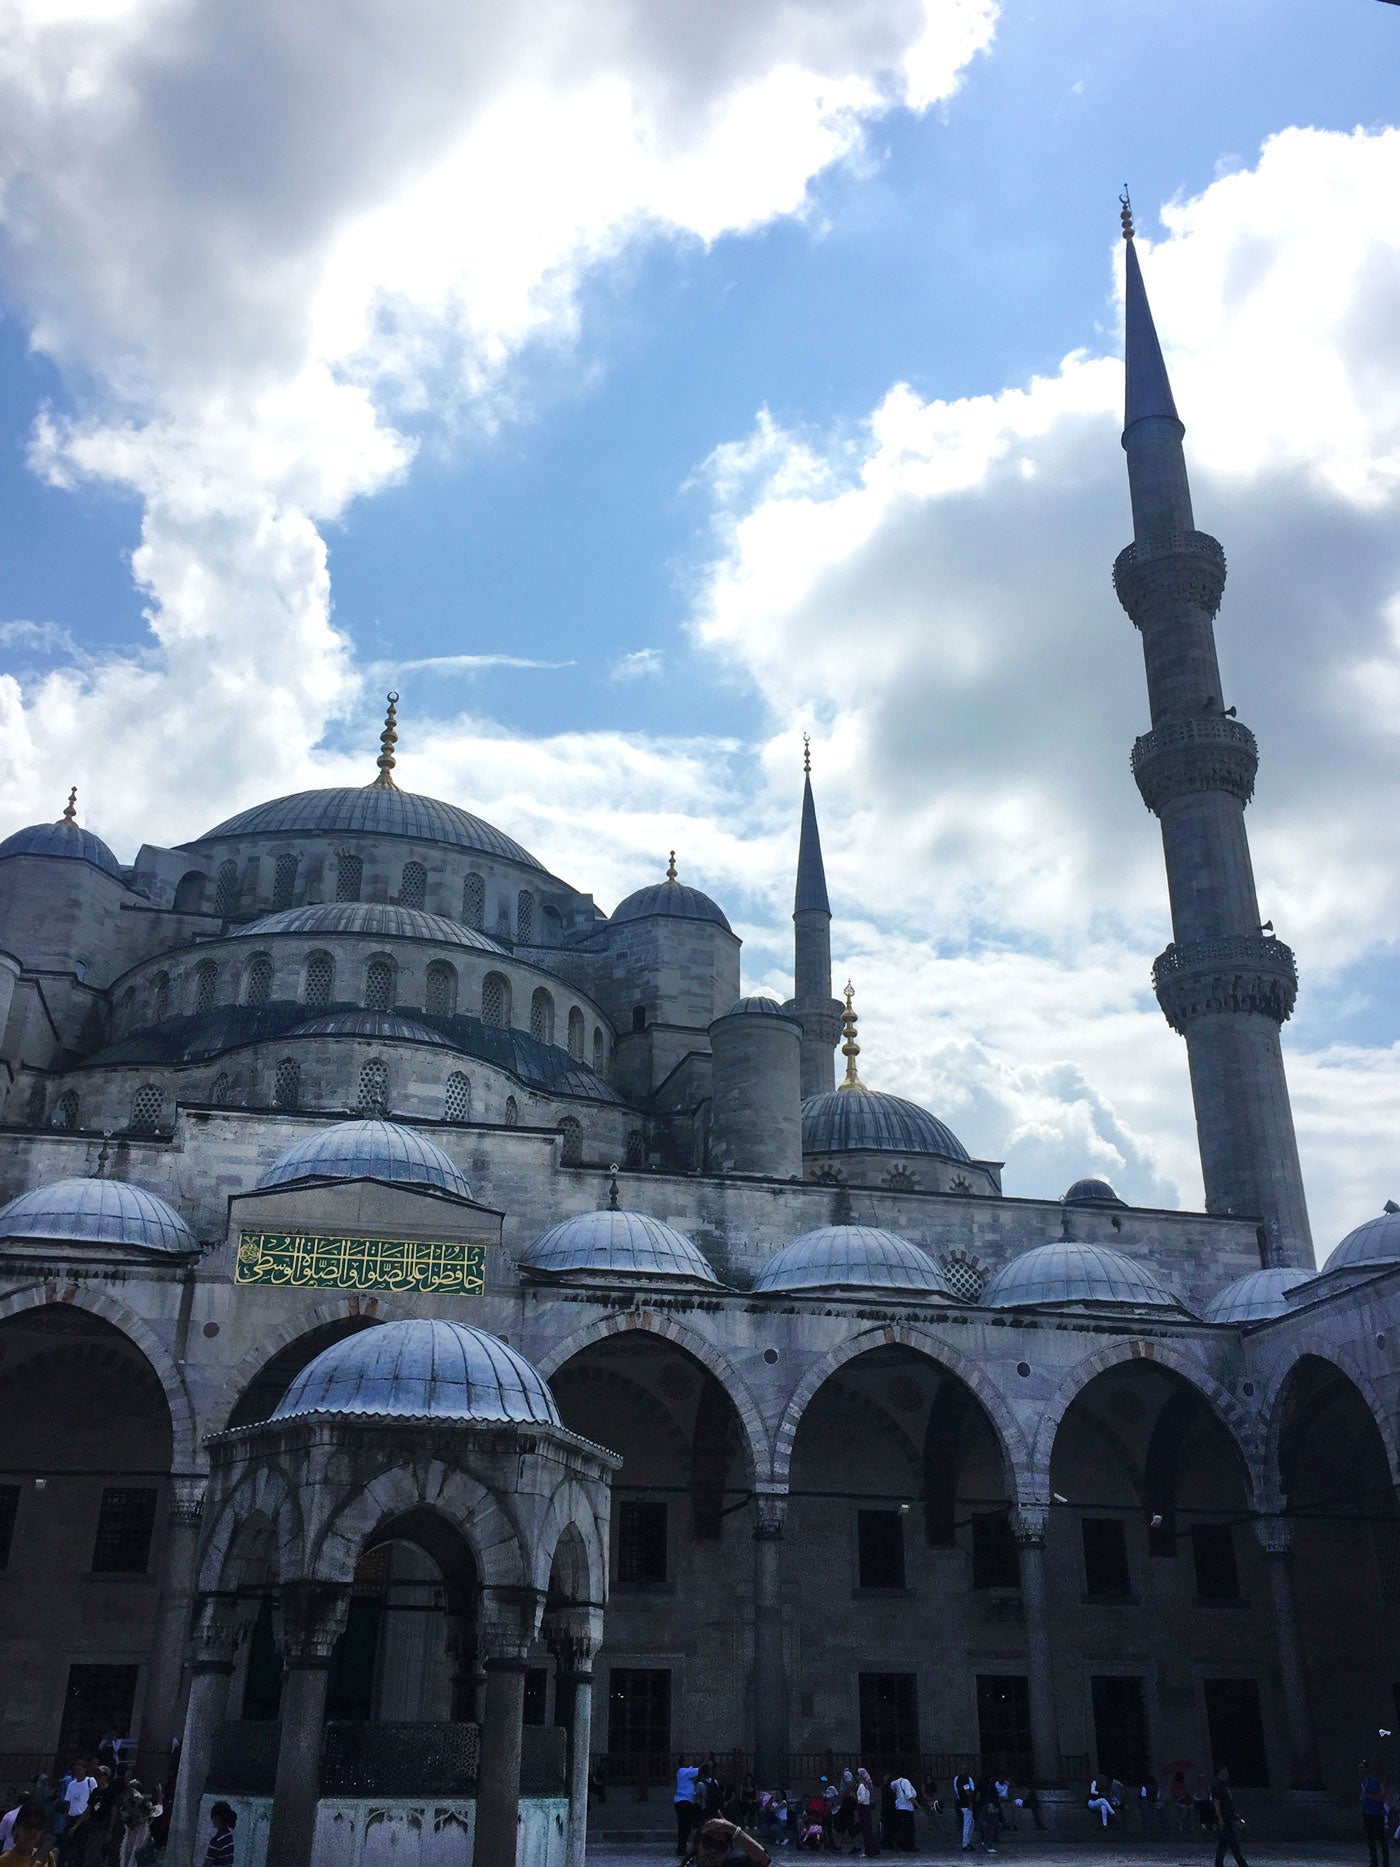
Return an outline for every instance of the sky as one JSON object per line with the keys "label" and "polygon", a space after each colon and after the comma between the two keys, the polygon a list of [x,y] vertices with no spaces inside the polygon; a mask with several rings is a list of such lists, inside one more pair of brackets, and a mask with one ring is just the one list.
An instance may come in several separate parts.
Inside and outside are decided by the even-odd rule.
{"label": "sky", "polygon": [[1122,452],[1119,189],[1130,185],[1146,277],[1184,422],[1198,523],[1224,543],[1231,572],[1217,629],[1227,696],[1261,742],[1249,824],[1263,912],[1298,954],[1302,991],[1284,1041],[1319,1254],[1389,1198],[1400,1097],[1400,757],[1400,140],[1395,89],[1400,12],[1375,0],[1054,0],[534,0],[513,9],[383,0],[9,0],[0,45],[0,832],[59,814],[67,789],[120,856],[190,838],[244,804],[310,786],[370,779],[386,687],[400,691],[400,780],[484,814],[608,909],[678,853],[682,877],[717,897],[744,938],[745,986],[788,992],[802,731],[811,732],[840,978],[856,982],[865,1081],[930,1105],[1019,1195],[1055,1195],[1082,1173],[1105,1174],[1135,1204],[1202,1203],[1184,1048],[1151,999],[1149,965],[1170,935],[1159,841],[1126,764],[1148,716],[1139,644],[1108,579],[1130,527]]}

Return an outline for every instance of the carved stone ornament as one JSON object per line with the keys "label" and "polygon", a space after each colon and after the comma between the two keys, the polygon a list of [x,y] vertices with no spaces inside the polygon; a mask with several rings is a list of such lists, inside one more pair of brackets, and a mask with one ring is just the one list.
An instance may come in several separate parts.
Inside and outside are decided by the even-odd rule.
{"label": "carved stone ornament", "polygon": [[1237,721],[1215,713],[1198,719],[1169,720],[1136,740],[1131,757],[1133,773],[1145,805],[1160,817],[1164,806],[1178,797],[1220,790],[1247,804],[1252,795],[1258,762],[1257,746],[1252,732]]}
{"label": "carved stone ornament", "polygon": [[202,1510],[208,1481],[202,1476],[173,1477],[169,1505],[169,1517],[173,1525],[193,1526],[198,1523]]}
{"label": "carved stone ornament", "polygon": [[216,1669],[231,1663],[243,1631],[244,1616],[237,1601],[221,1596],[203,1596],[196,1601],[191,1628],[190,1649],[191,1662],[197,1668]]}
{"label": "carved stone ornament", "polygon": [[1045,1547],[1048,1526],[1049,1508],[1047,1504],[1016,1505],[1011,1512],[1010,1520],[1013,1537],[1019,1547],[1025,1549],[1041,1549]]}
{"label": "carved stone ornament", "polygon": [[344,1629],[347,1620],[350,1596],[349,1589],[343,1585],[312,1582],[298,1582],[283,1585],[280,1594],[280,1646],[287,1665],[317,1666],[329,1664],[336,1643]]}
{"label": "carved stone ornament", "polygon": [[1170,532],[1129,545],[1116,559],[1113,572],[1115,590],[1124,609],[1138,628],[1148,627],[1187,605],[1203,610],[1210,618],[1218,611],[1226,578],[1226,560],[1221,544],[1208,534],[1194,532]]}
{"label": "carved stone ornament", "polygon": [[755,1513],[754,1539],[774,1540],[780,1538],[783,1534],[788,1503],[787,1493],[760,1492],[754,1497]]}
{"label": "carved stone ornament", "polygon": [[1197,1018],[1216,1013],[1255,1013],[1281,1023],[1290,1016],[1297,994],[1297,974],[1293,953],[1286,944],[1269,936],[1239,936],[1169,945],[1153,965],[1153,986],[1163,1013],[1173,1028],[1182,1033]]}
{"label": "carved stone ornament", "polygon": [[1291,1519],[1280,1516],[1268,1516],[1255,1519],[1253,1529],[1261,1547],[1268,1557],[1281,1559],[1291,1557],[1294,1541],[1294,1524]]}

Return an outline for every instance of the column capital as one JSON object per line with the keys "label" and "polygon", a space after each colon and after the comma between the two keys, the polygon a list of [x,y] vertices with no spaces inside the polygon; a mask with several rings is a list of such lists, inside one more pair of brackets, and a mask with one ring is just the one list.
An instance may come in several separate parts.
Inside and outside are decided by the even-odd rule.
{"label": "column capital", "polygon": [[488,1667],[492,1661],[523,1661],[539,1630],[545,1599],[540,1591],[524,1586],[489,1586],[482,1589],[477,1618],[477,1648],[480,1661]]}
{"label": "column capital", "polygon": [[336,1643],[345,1627],[350,1601],[349,1585],[304,1580],[284,1584],[279,1592],[280,1612],[280,1645],[285,1664],[289,1667],[315,1668],[329,1666]]}
{"label": "column capital", "polygon": [[783,1536],[788,1502],[787,1489],[759,1488],[754,1493],[755,1518],[753,1536],[755,1540],[778,1540]]}
{"label": "column capital", "polygon": [[586,1607],[571,1607],[546,1613],[542,1627],[543,1638],[561,1677],[591,1676],[590,1663],[601,1642],[602,1628],[601,1611]]}
{"label": "column capital", "polygon": [[1252,1525],[1254,1533],[1266,1557],[1281,1560],[1290,1559],[1293,1549],[1295,1525],[1293,1519],[1279,1514],[1254,1518]]}
{"label": "column capital", "polygon": [[1047,1503],[1029,1503],[1015,1505],[1010,1512],[1010,1524],[1013,1537],[1018,1546],[1023,1549],[1044,1549],[1046,1540],[1050,1507]]}
{"label": "column capital", "polygon": [[198,1524],[202,1511],[207,1489],[207,1478],[202,1475],[177,1475],[172,1477],[168,1508],[171,1523],[184,1526],[193,1526]]}
{"label": "column capital", "polygon": [[218,1595],[200,1595],[194,1602],[189,1641],[190,1663],[195,1670],[229,1670],[244,1630],[244,1616],[238,1602],[230,1597]]}

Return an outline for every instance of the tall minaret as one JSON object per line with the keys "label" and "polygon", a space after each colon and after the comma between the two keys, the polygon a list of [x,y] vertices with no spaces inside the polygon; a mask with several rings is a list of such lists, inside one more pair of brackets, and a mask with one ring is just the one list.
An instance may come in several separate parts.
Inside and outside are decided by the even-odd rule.
{"label": "tall minaret", "polygon": [[804,787],[794,908],[795,943],[794,998],[788,1006],[802,1025],[800,1084],[802,1099],[835,1089],[835,1049],[841,1029],[841,1003],[832,997],[830,936],[831,916],[811,781],[810,743],[804,734]]}
{"label": "tall minaret", "polygon": [[1152,726],[1133,746],[1132,766],[1143,800],[1161,823],[1174,938],[1154,965],[1153,986],[1167,1021],[1186,1039],[1208,1211],[1260,1218],[1266,1230],[1268,1264],[1311,1267],[1312,1245],[1280,1043],[1280,1027],[1293,1008],[1297,984],[1293,953],[1260,918],[1244,819],[1258,765],[1255,737],[1223,704],[1213,627],[1227,573],[1222,548],[1214,538],[1195,529],[1179,420],[1144,288],[1126,193],[1122,216],[1126,253],[1126,401],[1123,443],[1127,458],[1135,539],[1113,566],[1116,594],[1142,635]]}

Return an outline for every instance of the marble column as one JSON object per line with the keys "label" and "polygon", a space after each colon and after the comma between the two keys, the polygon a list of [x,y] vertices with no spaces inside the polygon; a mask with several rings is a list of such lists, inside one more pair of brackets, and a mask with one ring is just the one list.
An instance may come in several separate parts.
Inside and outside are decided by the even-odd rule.
{"label": "marble column", "polygon": [[517,1867],[517,1855],[526,1657],[540,1625],[543,1598],[528,1587],[484,1587],[478,1619],[478,1650],[485,1667],[473,1867]]}
{"label": "marble column", "polygon": [[209,1771],[215,1737],[228,1716],[228,1699],[240,1626],[232,1603],[217,1597],[202,1597],[196,1605],[189,1650],[191,1678],[185,1712],[180,1763],[173,1801],[166,1859],[183,1867],[197,1856],[199,1807]]}
{"label": "marble column", "polygon": [[167,1778],[172,1742],[181,1729],[180,1705],[201,1510],[207,1481],[201,1475],[172,1477],[168,1494],[167,1524],[153,1640],[147,1673],[138,1739],[144,1773],[151,1772],[163,1779]]}
{"label": "marble column", "polygon": [[788,1699],[783,1657],[782,1588],[782,1554],[787,1492],[765,1491],[755,1497],[754,1548],[754,1703],[755,1777],[760,1787],[776,1789],[786,1782],[788,1747]]}
{"label": "marble column", "polygon": [[319,1801],[325,1708],[330,1664],[348,1615],[349,1589],[343,1585],[303,1582],[284,1584],[280,1592],[284,1668],[277,1766],[266,1859],[280,1867],[308,1867]]}
{"label": "marble column", "polygon": [[1045,1557],[1045,1546],[1049,1511],[1046,1505],[1022,1505],[1012,1510],[1011,1523],[1019,1553],[1022,1605],[1026,1647],[1033,1775],[1038,1790],[1060,1784],[1062,1768],[1054,1692],[1052,1652]]}
{"label": "marble column", "polygon": [[1265,1555],[1276,1631],[1290,1758],[1290,1786],[1295,1789],[1314,1789],[1324,1787],[1312,1716],[1293,1571],[1293,1523],[1283,1517],[1267,1517],[1255,1520],[1255,1530]]}
{"label": "marble column", "polygon": [[593,1673],[590,1666],[595,1644],[591,1635],[571,1626],[546,1623],[545,1638],[556,1665],[555,1682],[556,1722],[566,1730],[566,1777],[569,1801],[569,1828],[565,1867],[583,1867],[586,1849],[591,1739]]}

